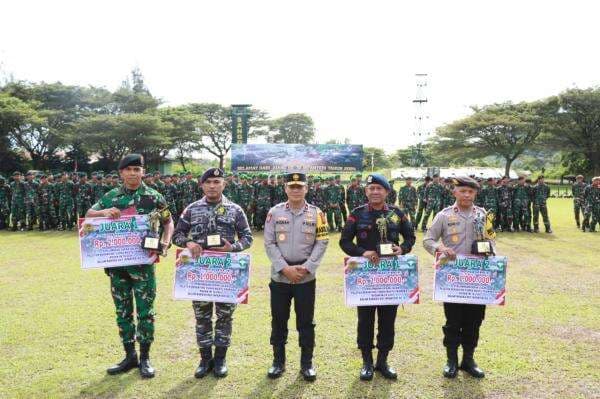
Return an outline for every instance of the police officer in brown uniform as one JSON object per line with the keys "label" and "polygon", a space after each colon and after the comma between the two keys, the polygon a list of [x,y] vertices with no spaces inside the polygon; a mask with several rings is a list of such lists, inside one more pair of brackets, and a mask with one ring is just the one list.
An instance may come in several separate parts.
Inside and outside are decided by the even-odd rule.
{"label": "police officer in brown uniform", "polygon": [[[471,255],[474,241],[478,238],[475,229],[476,222],[485,224],[484,237],[490,242],[492,254],[494,250],[493,240],[495,236],[491,221],[487,221],[486,209],[473,205],[480,185],[473,179],[469,177],[455,178],[455,187],[453,191],[456,202],[437,214],[423,241],[424,248],[431,254],[438,252],[451,259],[455,259],[457,255]],[[442,374],[448,378],[455,378],[459,368],[476,378],[484,378],[484,373],[478,366],[473,357],[475,349],[478,343],[479,330],[485,315],[485,305],[449,303],[444,303],[444,310],[446,322],[443,328],[444,338],[443,343],[447,351],[447,363]],[[457,350],[460,344],[463,348],[463,360],[459,367]]]}

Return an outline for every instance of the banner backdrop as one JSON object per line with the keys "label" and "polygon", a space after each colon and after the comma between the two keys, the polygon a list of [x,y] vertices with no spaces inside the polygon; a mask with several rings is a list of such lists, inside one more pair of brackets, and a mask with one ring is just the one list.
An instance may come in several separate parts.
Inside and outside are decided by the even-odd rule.
{"label": "banner backdrop", "polygon": [[363,163],[363,150],[362,145],[314,144],[232,144],[232,170],[240,172],[282,172],[286,171],[308,173],[349,172],[361,171]]}

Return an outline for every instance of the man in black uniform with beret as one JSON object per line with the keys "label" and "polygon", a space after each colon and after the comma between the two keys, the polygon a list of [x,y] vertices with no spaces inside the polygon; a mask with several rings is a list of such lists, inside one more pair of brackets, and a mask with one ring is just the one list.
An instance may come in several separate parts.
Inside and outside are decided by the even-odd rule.
{"label": "man in black uniform with beret", "polygon": [[[367,178],[367,185],[365,191],[368,200],[367,204],[357,207],[351,211],[341,235],[340,246],[344,252],[350,256],[360,256],[368,258],[374,264],[379,264],[380,256],[376,250],[381,240],[377,223],[378,219],[385,218],[387,229],[387,239],[392,243],[393,255],[409,254],[415,242],[413,226],[401,210],[394,205],[386,204],[385,200],[392,187],[383,175],[377,174],[370,174]],[[394,344],[394,324],[396,317],[398,305],[383,305],[379,306],[358,306],[358,331],[357,344],[362,353],[363,363],[360,373],[360,380],[372,380],[374,371],[379,371],[386,379],[397,379],[397,374],[387,363],[388,354]],[[377,360],[374,367],[372,353],[373,345],[375,316],[376,312],[378,316],[378,326],[377,343],[378,353]],[[401,234],[403,238],[403,243],[398,242]]]}

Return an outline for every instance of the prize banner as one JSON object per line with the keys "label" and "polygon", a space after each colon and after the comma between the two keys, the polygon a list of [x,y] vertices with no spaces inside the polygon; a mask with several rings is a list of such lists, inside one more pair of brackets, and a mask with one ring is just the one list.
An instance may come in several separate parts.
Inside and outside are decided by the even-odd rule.
{"label": "prize banner", "polygon": [[325,144],[232,144],[232,170],[242,172],[273,172],[290,171],[306,173],[351,172],[361,171],[363,166],[363,145]]}
{"label": "prize banner", "polygon": [[80,218],[78,222],[79,241],[80,245],[81,269],[106,268],[148,264],[152,264],[157,261],[158,255],[141,247],[142,241],[150,229],[148,215],[127,215],[115,219],[103,217],[91,218]]}
{"label": "prize banner", "polygon": [[399,255],[391,257],[382,257],[379,264],[373,264],[365,257],[351,257],[345,259],[345,301],[347,306],[394,305],[406,303],[419,304],[418,261],[416,255]]}
{"label": "prize banner", "polygon": [[496,256],[486,257],[457,255],[456,259],[452,261],[438,253],[435,260],[434,287],[434,300],[444,302],[489,305],[505,305],[505,292],[507,257],[503,256]]}
{"label": "prize banner", "polygon": [[246,253],[234,252],[203,251],[202,255],[196,259],[192,258],[189,249],[177,251],[176,269],[173,294],[175,299],[215,302],[247,304],[249,291],[248,287],[249,279],[250,255]]}

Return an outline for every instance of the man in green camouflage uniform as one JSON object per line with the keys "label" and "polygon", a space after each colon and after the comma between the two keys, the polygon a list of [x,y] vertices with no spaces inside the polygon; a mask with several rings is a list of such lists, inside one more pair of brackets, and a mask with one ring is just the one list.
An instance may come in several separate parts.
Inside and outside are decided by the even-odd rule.
{"label": "man in green camouflage uniform", "polygon": [[38,183],[35,181],[33,172],[26,172],[25,191],[25,207],[27,230],[32,231],[34,223],[37,218],[38,210],[37,195]]}
{"label": "man in green camouflage uniform", "polygon": [[263,229],[267,214],[271,206],[273,195],[273,187],[268,184],[267,175],[262,174],[258,177],[260,178],[260,183],[256,187],[255,191],[255,195],[256,211],[254,219],[255,225],[254,224],[255,229],[259,230]]}
{"label": "man in green camouflage uniform", "polygon": [[398,193],[394,188],[395,179],[391,179],[387,182],[389,182],[391,189],[387,195],[386,198],[386,203],[390,205],[395,205],[398,197]]}
{"label": "man in green camouflage uniform", "polygon": [[594,177],[588,191],[587,198],[589,209],[589,213],[591,217],[591,222],[589,230],[591,232],[596,232],[596,226],[600,221],[600,177]]}
{"label": "man in green camouflage uniform", "polygon": [[342,216],[342,224],[347,218],[347,210],[346,205],[347,199],[346,194],[346,190],[345,186],[341,183],[341,176],[339,175],[335,175],[334,177],[336,185],[340,191],[340,197],[341,197],[339,205],[341,210]]}
{"label": "man in green camouflage uniform", "polygon": [[94,202],[94,189],[92,185],[87,179],[87,175],[84,171],[80,173],[79,186],[77,191],[76,202],[77,200],[78,217],[83,217]]}
{"label": "man in green camouflage uniform", "polygon": [[26,221],[25,214],[25,195],[26,189],[25,184],[22,180],[22,174],[17,171],[12,174],[13,180],[10,185],[12,195],[11,198],[11,214],[12,230],[15,231],[18,229],[24,230]]}
{"label": "man in green camouflage uniform", "polygon": [[584,204],[583,199],[583,194],[586,184],[582,175],[578,175],[575,182],[572,186],[573,205],[574,209],[575,219],[577,228],[581,228],[580,219],[580,213],[582,213]]}
{"label": "man in green camouflage uniform", "polygon": [[254,211],[254,191],[253,187],[249,183],[249,176],[243,174],[239,177],[241,177],[241,183],[238,188],[238,192],[239,204],[242,209],[246,215],[248,220],[249,225],[252,225],[252,218]]}
{"label": "man in green camouflage uniform", "polygon": [[58,224],[59,222],[58,230],[72,229],[74,222],[73,216],[74,204],[73,194],[74,190],[74,185],[72,181],[68,179],[68,175],[65,171],[62,175],[59,183],[57,183],[57,191],[59,207],[58,218]]}
{"label": "man in green camouflage uniform", "polygon": [[424,212],[426,208],[426,204],[425,191],[427,187],[431,182],[431,178],[428,176],[426,176],[423,183],[417,189],[418,205],[418,209],[415,221],[415,230],[421,221]]}
{"label": "man in green camouflage uniform", "polygon": [[517,185],[514,187],[512,196],[513,200],[512,204],[513,216],[513,229],[517,232],[521,229],[526,232],[529,226],[528,222],[529,218],[528,212],[529,196],[529,188],[525,184],[525,177],[519,176]]}
{"label": "man in green camouflage uniform", "polygon": [[488,215],[491,214],[495,221],[497,217],[498,213],[498,193],[495,180],[491,177],[488,177],[485,185],[477,196],[477,198],[481,198],[481,202],[482,206],[486,210]]}
{"label": "man in green camouflage uniform", "polygon": [[[351,184],[348,186],[346,194],[348,211],[352,212],[351,211],[364,203],[365,196],[363,187],[361,187],[358,175],[352,177]],[[307,200],[310,204],[312,202],[308,199],[308,195],[307,194]]]}
{"label": "man in green camouflage uniform", "polygon": [[342,217],[341,210],[339,205],[342,199],[341,191],[337,185],[335,184],[334,177],[330,176],[327,180],[328,184],[324,189],[324,193],[326,204],[326,213],[330,231],[334,230],[333,222],[335,221],[335,227],[338,231],[342,231]]}
{"label": "man in green camouflage uniform", "polygon": [[53,200],[54,190],[51,184],[49,183],[46,175],[41,175],[37,193],[38,197],[39,221],[39,230],[42,231],[52,229],[56,224],[56,216],[54,212]]}
{"label": "man in green camouflage uniform", "polygon": [[410,220],[414,231],[417,227],[416,222],[416,214],[415,214],[418,201],[418,196],[417,191],[412,184],[412,178],[408,177],[404,180],[406,182],[404,186],[400,188],[399,193],[399,206],[402,211],[405,215],[409,215]]}
{"label": "man in green camouflage uniform", "polygon": [[427,229],[427,222],[431,214],[433,220],[435,216],[442,208],[445,189],[443,185],[439,181],[439,175],[434,174],[432,183],[427,186],[424,193],[424,197],[426,202],[426,208],[421,227],[421,228],[424,233]]}
{"label": "man in green camouflage uniform", "polygon": [[237,190],[237,186],[233,180],[233,175],[230,174],[226,176],[225,181],[225,185],[226,183],[223,193],[223,195],[228,199],[234,203],[239,205],[238,195]]}
{"label": "man in green camouflage uniform", "polygon": [[164,178],[163,189],[162,193],[164,197],[173,220],[175,224],[178,219],[179,215],[177,212],[177,202],[176,204],[177,191],[176,186],[173,184],[171,175],[165,175]]}
{"label": "man in green camouflage uniform", "polygon": [[502,231],[509,232],[513,232],[512,225],[513,214],[512,209],[512,188],[509,184],[509,179],[506,175],[500,180],[500,184],[497,189],[498,199],[498,214],[496,219],[497,227],[501,228]]}
{"label": "man in green camouflage uniform", "polygon": [[279,175],[278,175],[274,178],[276,178],[276,182],[275,184],[273,196],[274,196],[273,202],[273,206],[286,201],[287,198],[285,193],[285,189],[283,181],[283,176]]}
{"label": "man in green camouflage uniform", "polygon": [[546,233],[552,233],[552,232],[548,215],[547,204],[547,198],[549,197],[550,191],[549,187],[544,182],[544,176],[539,176],[536,184],[534,188],[534,199],[533,210],[534,214],[533,217],[534,231],[535,233],[539,232],[539,213],[541,212],[543,220],[545,227]]}
{"label": "man in green camouflage uniform", "polygon": [[455,198],[453,192],[454,188],[453,179],[450,178],[446,178],[444,184],[444,189],[442,209],[453,205],[455,201]]}
{"label": "man in green camouflage uniform", "polygon": [[[121,362],[107,369],[108,374],[113,375],[125,372],[139,366],[141,377],[146,378],[154,378],[155,372],[149,361],[149,351],[154,338],[154,301],[156,294],[155,264],[107,268],[105,270],[110,279],[111,291],[116,310],[117,324],[126,355]],[[159,212],[160,222],[163,228],[162,241],[163,248],[168,248],[174,227],[165,199],[161,194],[142,183],[143,170],[143,157],[138,154],[129,154],[120,161],[119,169],[124,181],[123,185],[110,191],[89,209],[85,217],[101,217],[120,218],[122,210],[129,209],[136,214],[148,214],[154,211]],[[140,345],[140,355],[139,362],[135,348],[136,339]],[[137,330],[134,321],[134,300],[137,319]]]}
{"label": "man in green camouflage uniform", "polygon": [[4,176],[0,175],[0,230],[8,229],[9,225],[10,208],[11,194],[10,186],[6,182]]}

